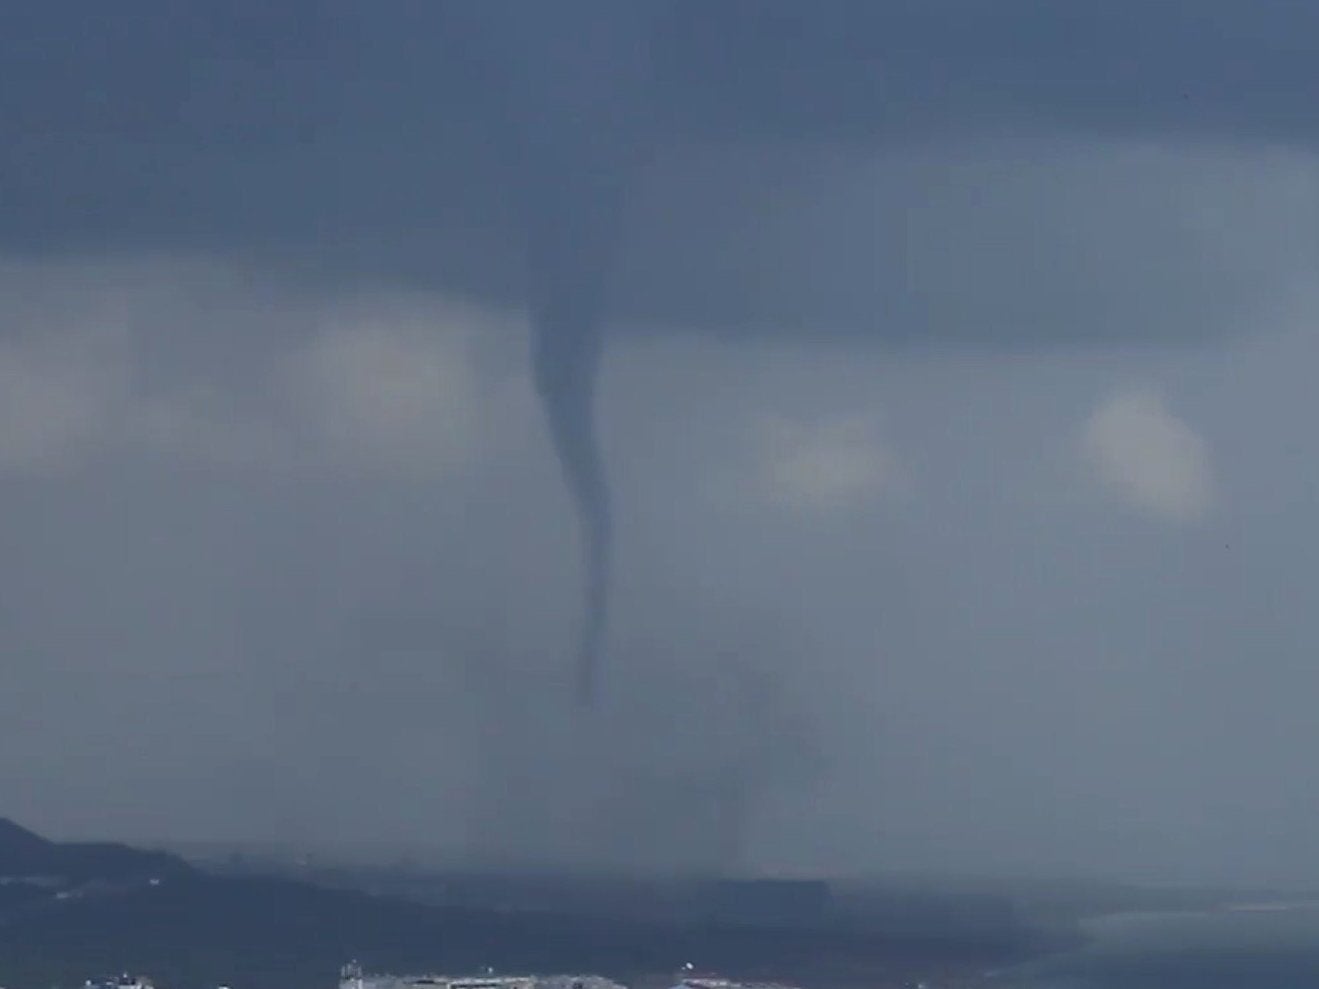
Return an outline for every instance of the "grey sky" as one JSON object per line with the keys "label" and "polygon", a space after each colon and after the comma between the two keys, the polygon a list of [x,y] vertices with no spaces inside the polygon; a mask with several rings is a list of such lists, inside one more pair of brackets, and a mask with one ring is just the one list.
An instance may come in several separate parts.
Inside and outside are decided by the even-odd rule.
{"label": "grey sky", "polygon": [[[493,855],[794,869],[1090,870],[1171,877],[1319,878],[1308,755],[1316,746],[1312,497],[1318,171],[1306,117],[1319,76],[1299,49],[1316,15],[1296,4],[1057,8],[957,3],[876,6],[842,1],[819,8],[730,2],[663,37],[652,129],[659,148],[634,188],[618,268],[598,417],[614,497],[618,560],[607,707],[588,723],[565,705],[563,661],[577,605],[573,517],[536,407],[491,125],[495,97],[440,31],[466,13],[459,5],[396,5],[375,16],[348,4],[249,5],[54,5],[7,17],[0,56],[28,81],[0,109],[8,209],[0,225],[0,500],[5,516],[0,611],[9,682],[0,702],[3,811],[57,833],[387,842]],[[543,810],[536,828],[512,790]]]}

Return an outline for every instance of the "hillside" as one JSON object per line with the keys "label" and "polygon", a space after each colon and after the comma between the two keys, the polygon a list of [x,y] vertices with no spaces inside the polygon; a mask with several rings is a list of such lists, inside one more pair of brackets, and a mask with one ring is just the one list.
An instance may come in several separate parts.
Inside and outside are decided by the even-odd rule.
{"label": "hillside", "polygon": [[116,843],[59,843],[50,841],[7,819],[0,818],[0,879],[18,880],[43,878],[70,884],[95,880],[118,881],[139,878],[181,876],[194,871],[182,859],[160,852],[142,851]]}
{"label": "hillside", "polygon": [[221,984],[250,989],[332,989],[338,965],[355,956],[372,969],[462,971],[488,965],[504,970],[597,971],[627,980],[644,973],[668,973],[688,959],[731,974],[793,976],[815,983],[874,982],[876,972],[915,972],[933,963],[981,966],[1020,957],[1035,946],[1022,930],[1010,927],[970,937],[965,932],[899,937],[848,930],[719,926],[711,923],[673,923],[525,910],[434,906],[278,878],[213,876],[170,857],[104,845],[62,846],[6,823],[0,837],[10,876],[74,875],[57,883],[12,881],[5,889],[22,894],[0,910],[0,985],[15,989],[80,986],[86,977],[110,971],[143,971],[169,989],[206,989]]}

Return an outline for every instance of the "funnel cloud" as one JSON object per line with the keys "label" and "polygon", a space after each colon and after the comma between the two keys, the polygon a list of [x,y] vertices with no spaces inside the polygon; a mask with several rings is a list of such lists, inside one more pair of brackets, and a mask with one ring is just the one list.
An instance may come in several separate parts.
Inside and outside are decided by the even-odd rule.
{"label": "funnel cloud", "polygon": [[510,171],[517,186],[526,231],[526,296],[531,325],[533,378],[558,458],[577,511],[581,531],[583,603],[576,683],[579,702],[593,704],[607,628],[612,538],[610,495],[595,419],[595,404],[614,255],[620,248],[627,192],[639,155],[655,24],[646,11],[601,0],[589,2],[568,19],[507,0],[498,0],[463,11],[478,27],[490,71],[506,78],[514,156]]}

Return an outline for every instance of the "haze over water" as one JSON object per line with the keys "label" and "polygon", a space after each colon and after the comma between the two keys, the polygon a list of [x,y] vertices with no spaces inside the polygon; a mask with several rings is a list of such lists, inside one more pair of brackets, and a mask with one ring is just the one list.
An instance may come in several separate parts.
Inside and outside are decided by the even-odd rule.
{"label": "haze over water", "polygon": [[1130,913],[1114,915],[1089,922],[1085,928],[1096,940],[1082,951],[1030,964],[993,981],[1011,989],[1310,989],[1319,984],[1319,906],[1305,905],[1292,908],[1278,907],[1204,912]]}

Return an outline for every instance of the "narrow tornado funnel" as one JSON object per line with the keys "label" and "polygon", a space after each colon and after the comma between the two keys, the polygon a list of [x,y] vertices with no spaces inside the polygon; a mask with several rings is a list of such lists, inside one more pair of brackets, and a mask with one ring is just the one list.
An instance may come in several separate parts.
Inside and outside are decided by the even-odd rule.
{"label": "narrow tornado funnel", "polygon": [[577,685],[580,702],[591,705],[598,690],[598,672],[607,626],[612,537],[609,491],[596,428],[595,401],[609,286],[627,189],[639,149],[654,27],[654,10],[618,0],[567,0],[559,4],[505,4],[485,0],[481,10],[501,51],[516,132],[516,176],[527,236],[527,299],[532,328],[532,362],[536,389],[580,524],[585,601],[579,631]]}
{"label": "narrow tornado funnel", "polygon": [[580,197],[570,195],[556,201],[552,196],[537,203],[529,236],[529,308],[532,327],[532,364],[535,384],[559,462],[577,510],[581,538],[584,596],[577,661],[577,689],[582,703],[593,703],[608,614],[612,529],[609,491],[595,423],[595,397],[601,354],[606,255],[613,225],[608,217],[594,214],[604,205],[596,196]]}

